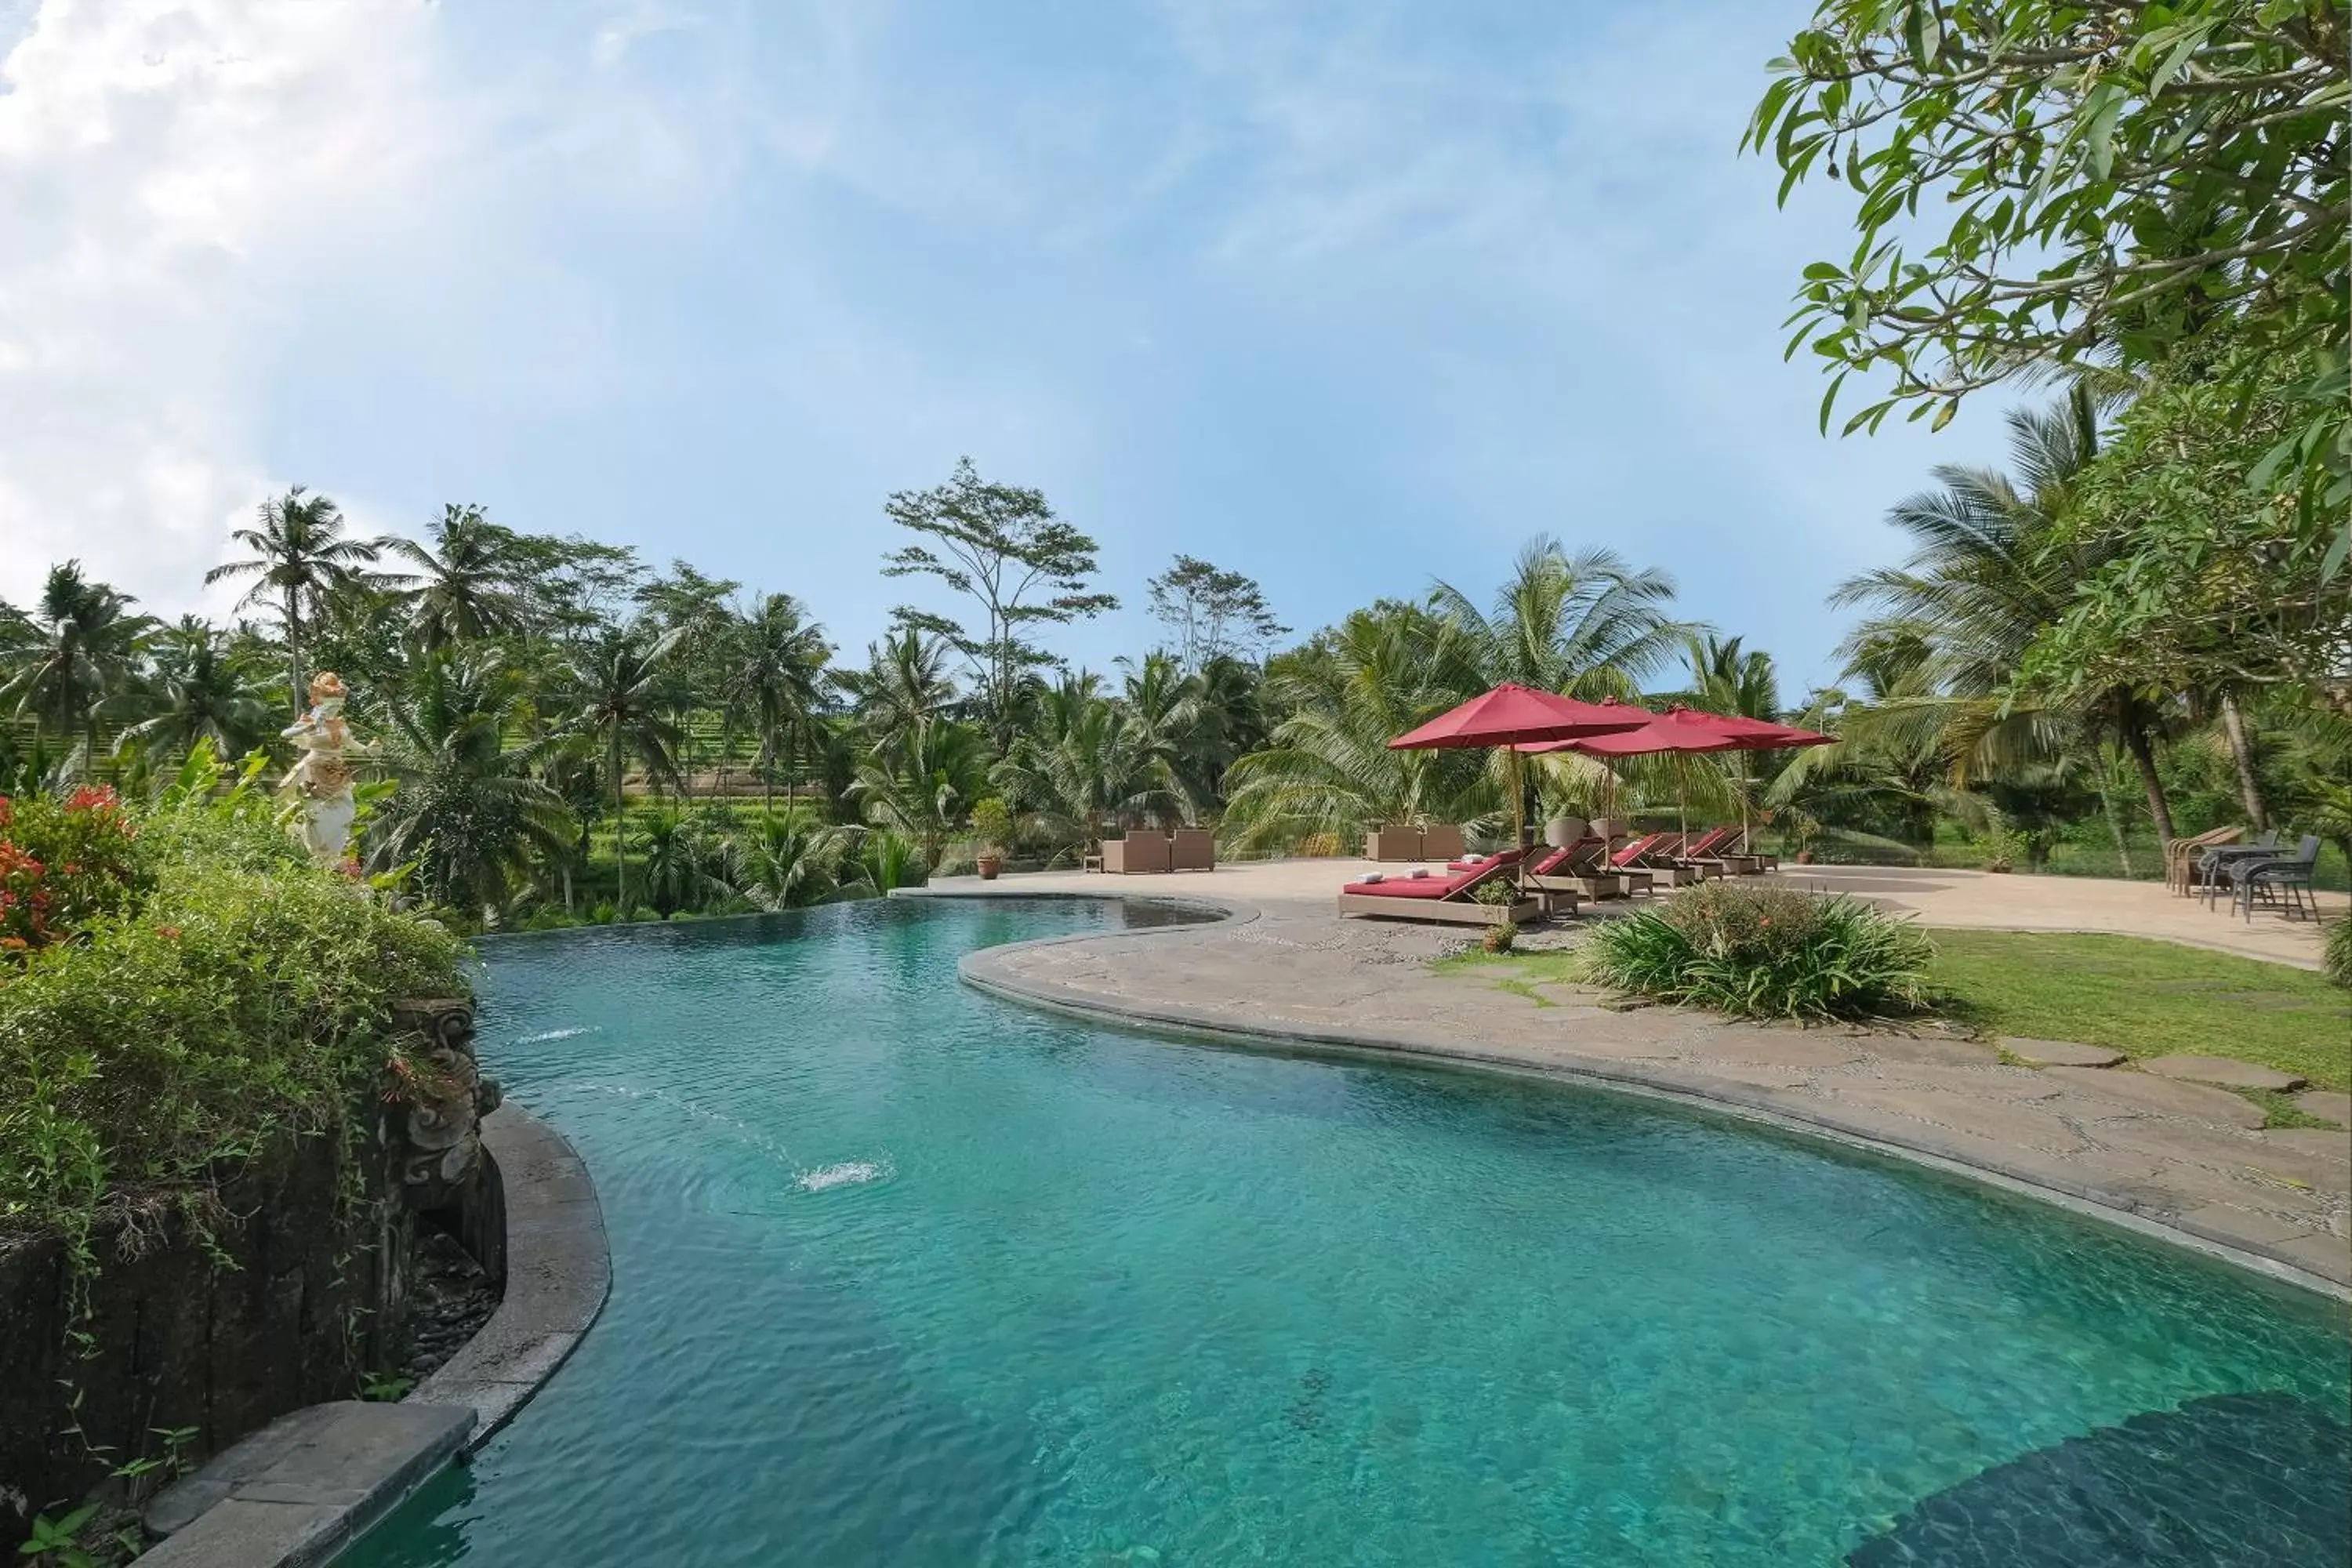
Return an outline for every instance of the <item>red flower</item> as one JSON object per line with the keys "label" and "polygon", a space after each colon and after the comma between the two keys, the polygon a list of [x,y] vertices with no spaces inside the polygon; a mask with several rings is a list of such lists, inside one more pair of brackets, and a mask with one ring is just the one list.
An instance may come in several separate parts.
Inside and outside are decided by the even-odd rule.
{"label": "red flower", "polygon": [[83,785],[68,797],[64,806],[69,812],[80,812],[94,809],[114,809],[120,803],[114,790],[110,785]]}

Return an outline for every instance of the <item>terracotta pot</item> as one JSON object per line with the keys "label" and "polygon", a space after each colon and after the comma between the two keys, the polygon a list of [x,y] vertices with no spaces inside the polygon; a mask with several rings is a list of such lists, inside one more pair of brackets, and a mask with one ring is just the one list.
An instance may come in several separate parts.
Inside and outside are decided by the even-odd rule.
{"label": "terracotta pot", "polygon": [[976,868],[981,879],[991,880],[997,879],[1003,866],[1003,856],[992,853],[985,853],[976,857]]}
{"label": "terracotta pot", "polygon": [[1813,863],[1813,852],[1809,849],[1799,851],[1795,857],[1795,862],[1800,865],[1809,865]]}

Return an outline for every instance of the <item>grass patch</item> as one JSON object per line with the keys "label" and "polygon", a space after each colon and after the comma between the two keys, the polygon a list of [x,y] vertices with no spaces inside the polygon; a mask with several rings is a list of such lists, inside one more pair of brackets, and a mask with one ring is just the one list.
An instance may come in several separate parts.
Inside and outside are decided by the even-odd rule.
{"label": "grass patch", "polygon": [[1541,1008],[1559,1005],[1536,988],[1547,984],[1581,984],[1582,973],[1576,953],[1565,951],[1502,954],[1492,954],[1475,949],[1433,961],[1432,969],[1437,973],[1487,980],[1497,988],[1524,998]]}
{"label": "grass patch", "polygon": [[[1937,930],[1931,935],[1938,952],[1928,971],[1938,1008],[1990,1034],[2065,1040],[2111,1047],[2136,1058],[2186,1053],[2227,1057],[2305,1077],[2315,1087],[2342,1090],[2352,1086],[2352,1000],[2316,973],[2157,941],[2115,936]],[[2282,1124],[2304,1124],[2282,1098],[2283,1110],[2263,1102]]]}

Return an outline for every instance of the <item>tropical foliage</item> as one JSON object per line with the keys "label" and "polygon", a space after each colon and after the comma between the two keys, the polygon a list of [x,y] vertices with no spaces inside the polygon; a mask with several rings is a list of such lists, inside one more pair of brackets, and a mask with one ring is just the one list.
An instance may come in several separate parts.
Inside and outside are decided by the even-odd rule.
{"label": "tropical foliage", "polygon": [[1925,1004],[1932,945],[1914,926],[1847,897],[1821,898],[1790,889],[1718,880],[1704,883],[1656,907],[1598,925],[1590,942],[1588,964],[1592,979],[1629,993],[1738,1015],[1800,1018],[1854,1017],[1916,1009]]}

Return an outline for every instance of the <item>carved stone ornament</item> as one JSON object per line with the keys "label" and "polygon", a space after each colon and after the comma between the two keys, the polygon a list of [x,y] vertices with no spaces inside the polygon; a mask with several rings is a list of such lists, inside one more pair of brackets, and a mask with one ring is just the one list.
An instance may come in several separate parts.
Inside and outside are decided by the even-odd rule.
{"label": "carved stone ornament", "polygon": [[436,1210],[450,1204],[475,1175],[481,1159],[480,1121],[500,1104],[503,1091],[496,1079],[480,1075],[475,1054],[473,1004],[467,998],[409,1000],[394,1008],[394,1026],[423,1042],[410,1053],[416,1068],[406,1088],[407,1097],[394,1112],[392,1128],[400,1143],[395,1154],[401,1190],[410,1207]]}

